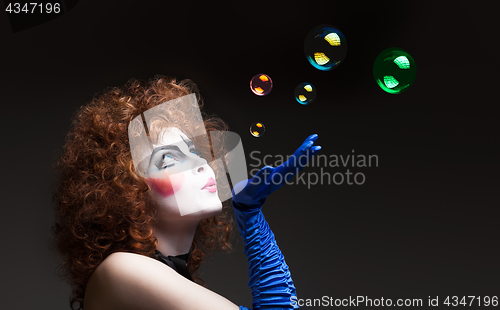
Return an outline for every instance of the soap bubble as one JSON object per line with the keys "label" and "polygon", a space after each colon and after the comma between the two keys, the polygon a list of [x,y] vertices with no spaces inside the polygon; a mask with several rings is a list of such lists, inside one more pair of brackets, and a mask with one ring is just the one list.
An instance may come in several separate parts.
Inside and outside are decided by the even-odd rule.
{"label": "soap bubble", "polygon": [[399,48],[389,48],[380,53],[375,60],[373,68],[373,73],[376,83],[386,92],[392,94],[398,94],[406,90],[414,82],[416,75],[416,65],[413,57],[404,50]]}
{"label": "soap bubble", "polygon": [[304,50],[306,57],[311,64],[316,68],[323,71],[328,71],[339,66],[341,62],[345,59],[347,51],[347,44],[344,35],[337,29],[329,25],[320,25],[311,30],[306,37],[304,44]]}
{"label": "soap bubble", "polygon": [[250,133],[255,137],[259,137],[263,135],[265,131],[265,127],[262,123],[258,122],[256,123],[254,123],[250,128]]}
{"label": "soap bubble", "polygon": [[272,89],[273,87],[273,83],[271,79],[268,75],[264,74],[257,74],[251,79],[250,83],[250,87],[253,93],[259,96],[263,96],[268,94]]}
{"label": "soap bubble", "polygon": [[294,94],[295,98],[299,103],[303,105],[307,105],[311,103],[315,100],[317,94],[316,89],[312,84],[308,83],[300,83],[295,89]]}

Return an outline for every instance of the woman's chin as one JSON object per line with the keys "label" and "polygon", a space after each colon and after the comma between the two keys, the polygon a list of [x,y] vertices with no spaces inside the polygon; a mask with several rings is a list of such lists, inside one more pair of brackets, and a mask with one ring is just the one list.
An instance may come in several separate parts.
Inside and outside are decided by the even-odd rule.
{"label": "woman's chin", "polygon": [[208,206],[204,207],[204,208],[186,215],[184,216],[187,216],[199,218],[207,218],[215,215],[221,212],[222,208],[222,203],[219,199],[218,201],[214,202]]}

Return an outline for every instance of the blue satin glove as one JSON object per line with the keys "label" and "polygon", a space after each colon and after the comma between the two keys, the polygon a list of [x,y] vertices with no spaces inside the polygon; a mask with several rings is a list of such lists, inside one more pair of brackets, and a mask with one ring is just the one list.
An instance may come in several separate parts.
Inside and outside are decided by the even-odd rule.
{"label": "blue satin glove", "polygon": [[[289,269],[270,229],[261,211],[261,207],[267,196],[282,186],[305,166],[313,155],[317,153],[322,147],[313,145],[317,139],[318,135],[310,135],[290,158],[287,162],[275,168],[268,166],[263,167],[252,179],[239,182],[233,189],[233,204],[237,225],[244,242],[244,251],[248,260],[250,280],[248,284],[252,291],[253,301],[252,305],[254,309],[298,309],[297,305],[292,306],[292,297],[296,297],[296,292]],[[249,309],[240,305],[241,310]]]}
{"label": "blue satin glove", "polygon": [[233,206],[240,209],[247,209],[260,208],[265,201],[266,197],[276,190],[281,187],[304,167],[309,161],[321,148],[321,146],[313,146],[318,137],[316,133],[307,138],[304,142],[286,162],[275,168],[270,166],[265,166],[258,171],[251,180],[245,180],[240,182],[235,185],[232,191],[232,198]]}

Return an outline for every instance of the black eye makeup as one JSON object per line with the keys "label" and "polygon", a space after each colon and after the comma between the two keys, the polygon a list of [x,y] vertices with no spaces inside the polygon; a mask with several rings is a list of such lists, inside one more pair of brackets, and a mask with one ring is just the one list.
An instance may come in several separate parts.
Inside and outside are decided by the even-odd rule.
{"label": "black eye makeup", "polygon": [[[168,145],[155,148],[151,155],[149,167],[153,165],[158,169],[166,169],[172,167],[186,159],[187,155],[182,151],[175,145]],[[192,153],[200,157],[200,158],[204,158],[201,152],[197,150],[192,141],[182,138],[187,145],[190,153]]]}
{"label": "black eye makeup", "polygon": [[193,147],[189,149],[190,152],[204,159],[204,158],[203,154],[199,151],[193,146]]}

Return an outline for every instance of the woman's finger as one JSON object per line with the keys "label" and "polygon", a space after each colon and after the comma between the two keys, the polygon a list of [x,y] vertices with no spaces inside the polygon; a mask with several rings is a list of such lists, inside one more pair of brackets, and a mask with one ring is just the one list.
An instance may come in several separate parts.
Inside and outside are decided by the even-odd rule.
{"label": "woman's finger", "polygon": [[304,142],[287,161],[278,167],[276,172],[286,175],[288,180],[294,175],[299,172],[302,168],[306,166],[310,159],[315,153],[322,148],[318,146],[313,146],[318,137],[316,134],[314,134],[307,138]]}

